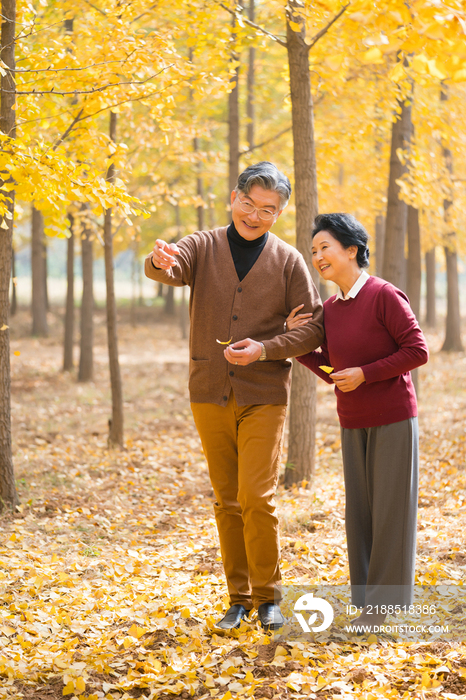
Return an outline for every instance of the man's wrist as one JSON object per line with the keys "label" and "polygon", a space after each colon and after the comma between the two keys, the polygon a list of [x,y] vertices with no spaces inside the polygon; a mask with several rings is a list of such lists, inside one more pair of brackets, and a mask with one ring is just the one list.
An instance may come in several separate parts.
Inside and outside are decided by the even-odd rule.
{"label": "man's wrist", "polygon": [[264,361],[267,359],[265,346],[264,345],[261,341],[260,343],[261,349],[261,353],[258,359],[260,360],[258,361]]}

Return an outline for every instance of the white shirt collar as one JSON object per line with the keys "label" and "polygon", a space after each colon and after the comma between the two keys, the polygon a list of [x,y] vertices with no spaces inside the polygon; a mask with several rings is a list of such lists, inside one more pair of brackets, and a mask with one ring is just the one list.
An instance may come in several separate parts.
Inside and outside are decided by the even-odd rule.
{"label": "white shirt collar", "polygon": [[345,301],[351,298],[355,298],[364,285],[370,277],[370,276],[367,272],[363,270],[354,284],[345,297],[343,293],[340,288],[338,288],[334,302],[339,299]]}

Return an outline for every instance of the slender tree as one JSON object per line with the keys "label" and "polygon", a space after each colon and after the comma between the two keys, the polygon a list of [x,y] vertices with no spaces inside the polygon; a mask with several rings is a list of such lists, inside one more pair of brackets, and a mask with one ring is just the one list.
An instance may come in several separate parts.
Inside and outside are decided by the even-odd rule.
{"label": "slender tree", "polygon": [[408,251],[408,260],[407,295],[410,301],[411,307],[417,318],[420,319],[421,282],[422,272],[421,241],[419,219],[419,210],[412,206],[408,206],[407,227]]}
{"label": "slender tree", "polygon": [[16,281],[17,283],[16,276],[16,259],[15,248],[12,244],[12,286],[11,284],[12,290],[11,297],[10,312],[10,316],[14,316],[17,312],[17,298]]}
{"label": "slender tree", "polygon": [[447,311],[444,344],[443,342],[442,351],[464,351],[464,348],[461,337],[461,324],[458,269],[458,258],[456,248],[456,234],[452,233],[445,243],[444,250],[446,262],[447,284]]}
{"label": "slender tree", "polygon": [[73,229],[74,223],[74,218],[71,212],[68,214],[69,222],[69,236],[67,240],[67,289],[65,313],[64,332],[64,348],[63,371],[71,371],[73,367],[74,322],[74,233]]}
{"label": "slender tree", "polygon": [[426,309],[425,322],[428,327],[435,328],[436,324],[436,249],[434,247],[425,253],[426,286]]}
{"label": "slender tree", "polygon": [[[294,176],[294,187],[296,214],[296,247],[302,254],[314,280],[317,281],[317,275],[312,265],[312,242],[309,234],[318,211],[317,175],[313,104],[310,75],[309,52],[319,39],[323,37],[344,12],[347,6],[343,7],[313,38],[308,45],[305,40],[306,31],[305,22],[298,9],[303,6],[299,0],[290,0],[286,13],[287,22],[286,31],[286,46],[288,57],[292,120]],[[285,485],[311,480],[314,471],[315,459],[316,389],[316,376],[294,360],[290,405],[289,444],[287,468],[285,474]]]}
{"label": "slender tree", "polygon": [[93,350],[94,328],[94,304],[93,281],[93,236],[88,218],[89,210],[89,204],[83,204],[80,211],[82,276],[81,324],[80,351],[80,356],[78,376],[78,382],[85,382],[93,380]]}
{"label": "slender tree", "polygon": [[138,292],[138,306],[142,308],[145,304],[144,298],[143,281],[143,268],[140,261],[140,239],[136,235],[135,244],[136,246],[135,253],[137,268]]}
{"label": "slender tree", "polygon": [[321,277],[319,280],[319,287],[318,285],[319,292],[322,302],[326,301],[330,296],[326,282]]}
{"label": "slender tree", "polygon": [[383,278],[402,289],[406,288],[406,263],[404,253],[407,227],[408,205],[399,197],[400,187],[398,181],[407,171],[407,164],[401,161],[398,154],[400,150],[406,150],[409,144],[412,130],[411,105],[404,100],[398,102],[398,113],[392,125],[389,180],[387,202],[387,210],[385,228],[385,238],[382,274]]}
{"label": "slender tree", "polygon": [[[461,337],[461,324],[458,269],[457,238],[455,231],[451,230],[445,236],[444,250],[446,262],[447,282],[447,312],[444,344],[443,342],[442,351],[463,351],[464,349]],[[451,150],[445,142],[443,148],[443,157],[450,180],[453,174],[453,160]],[[451,193],[451,186],[449,186],[450,194],[444,201],[444,215],[445,223],[450,227],[450,210],[453,204],[453,197]],[[448,89],[444,84],[441,89],[440,98],[442,102],[448,101]]]}
{"label": "slender tree", "polygon": [[[74,365],[73,360],[74,330],[74,251],[75,239],[73,228],[75,222],[73,214],[68,211],[69,229],[69,236],[67,240],[67,291],[65,308],[64,335],[63,371],[71,371]],[[73,33],[73,28],[74,18],[69,18],[64,20],[64,27],[65,33],[70,37]],[[76,96],[71,101],[72,104],[76,104]]]}
{"label": "slender tree", "polygon": [[142,266],[139,264],[138,245],[136,238],[132,242],[131,249],[132,247],[131,266],[131,294],[130,317],[130,321],[132,326],[136,326],[136,308],[137,286],[137,275],[138,269]]}
{"label": "slender tree", "polygon": [[[201,231],[205,229],[204,212],[204,199],[205,195],[204,190],[204,183],[202,175],[202,164],[199,158],[196,163],[196,192],[197,196],[200,200],[196,208],[197,212],[198,226],[198,230]],[[198,137],[194,135],[193,142],[193,150],[196,156],[198,156],[200,149],[200,142]],[[189,50],[189,59],[191,63],[193,63],[194,57],[194,52],[191,47]],[[189,92],[191,104],[194,100],[194,95],[191,87]]]}
{"label": "slender tree", "polygon": [[[188,325],[189,321],[188,316],[188,310],[186,298],[186,287],[184,284],[181,288],[181,300],[179,310],[179,315],[181,335],[184,340],[188,337]],[[175,212],[177,232],[177,241],[181,238],[182,231],[181,230],[181,209],[178,202],[175,207]],[[199,207],[198,209],[198,217],[199,215]],[[201,215],[203,220],[203,212]]]}
{"label": "slender tree", "polygon": [[228,97],[228,134],[229,156],[228,186],[229,186],[227,199],[230,203],[230,193],[235,188],[239,174],[239,159],[240,155],[239,144],[239,127],[240,123],[239,114],[239,56],[237,52],[236,41],[236,31],[237,21],[235,16],[232,16],[232,22],[231,43],[232,47],[231,52],[231,58],[233,66],[231,80],[231,88]]}
{"label": "slender tree", "polygon": [[[0,220],[0,510],[6,507],[14,507],[19,501],[15,485],[11,438],[11,387],[10,364],[9,307],[9,293],[12,259],[12,241],[14,214],[15,194],[13,190],[8,193],[8,213]],[[16,0],[2,0],[1,5],[2,20],[1,27],[1,46],[0,57],[7,70],[2,71],[0,87],[1,92],[0,113],[0,130],[11,139],[16,138],[15,99],[15,40]]]}
{"label": "slender tree", "polygon": [[33,205],[31,219],[31,256],[32,278],[32,334],[35,336],[44,337],[48,335],[47,312],[46,281],[46,264],[44,252],[44,221],[42,213]]}
{"label": "slender tree", "polygon": [[[410,205],[408,206],[407,227],[408,253],[407,268],[408,273],[407,278],[407,295],[410,301],[411,308],[419,321],[420,319],[421,285],[422,271],[421,244],[419,217],[419,210]],[[411,372],[416,392],[419,396],[419,376],[418,367]]]}
{"label": "slender tree", "polygon": [[45,307],[47,313],[50,309],[50,303],[48,291],[48,249],[46,241],[44,235],[42,238],[42,243],[43,267],[43,291],[45,302]]}
{"label": "slender tree", "polygon": [[[296,247],[302,253],[311,273],[315,275],[312,265],[312,242],[309,234],[318,211],[317,177],[314,130],[314,120],[309,61],[309,46],[305,40],[305,22],[296,12],[300,4],[293,0],[289,4],[287,14],[287,44],[292,112],[293,149],[296,217]],[[290,486],[305,480],[310,481],[314,471],[315,459],[316,376],[294,360],[290,405],[289,441],[287,465],[285,475],[285,485]],[[300,32],[293,30],[290,22],[300,25]]]}
{"label": "slender tree", "polygon": [[382,278],[383,272],[383,258],[385,238],[385,216],[381,214],[377,214],[375,222],[375,255],[376,275]]}
{"label": "slender tree", "polygon": [[[383,203],[379,198],[375,223],[375,272],[377,276],[382,277],[383,271],[383,261],[385,241],[385,215],[383,211]],[[378,170],[381,170],[383,166],[383,153],[384,133],[382,129],[382,118],[383,112],[380,103],[376,102],[374,109],[374,115],[373,119],[375,126],[375,163]],[[375,79],[376,85],[378,82],[377,75]]]}
{"label": "slender tree", "polygon": [[[202,174],[202,164],[199,160],[196,165],[197,176],[196,179],[196,193],[200,201],[196,207],[198,223],[197,223],[199,232],[205,229],[204,205],[203,203],[205,195],[204,190],[204,186]],[[198,137],[194,137],[193,142],[193,150],[195,154],[199,154],[199,141]]]}
{"label": "slender tree", "polygon": [[[255,105],[254,101],[255,81],[255,56],[256,50],[254,46],[249,47],[247,79],[247,98],[246,103],[247,125],[247,136],[248,150],[253,151],[255,144]],[[255,18],[255,0],[249,0],[248,13],[248,17],[251,22],[254,22]]]}
{"label": "slender tree", "polygon": [[169,316],[175,316],[175,304],[174,287],[168,284],[167,287],[164,291],[164,313]]}
{"label": "slender tree", "polygon": [[[109,421],[109,434],[108,441],[109,447],[123,447],[124,440],[123,435],[123,398],[121,374],[118,353],[117,321],[116,304],[114,285],[113,245],[112,236],[112,208],[105,210],[104,226],[105,268],[106,276],[107,306],[107,330],[112,403],[112,417]],[[111,110],[109,134],[111,143],[116,143],[117,114]],[[115,178],[115,166],[112,159],[107,172],[107,181],[114,182]]]}

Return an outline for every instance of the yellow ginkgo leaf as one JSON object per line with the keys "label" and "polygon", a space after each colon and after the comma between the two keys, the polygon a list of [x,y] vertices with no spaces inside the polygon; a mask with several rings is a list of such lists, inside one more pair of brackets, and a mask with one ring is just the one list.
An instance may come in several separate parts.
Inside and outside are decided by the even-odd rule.
{"label": "yellow ginkgo leaf", "polygon": [[298,23],[293,21],[289,21],[289,25],[291,29],[295,32],[300,32],[301,30],[301,25]]}
{"label": "yellow ginkgo leaf", "polygon": [[217,343],[224,345],[229,345],[231,343],[232,339],[232,337],[227,341],[221,341],[217,339],[216,340]]}
{"label": "yellow ginkgo leaf", "polygon": [[84,692],[86,688],[86,683],[83,677],[78,677],[75,682],[75,690],[82,692]]}
{"label": "yellow ginkgo leaf", "polygon": [[363,61],[367,63],[379,63],[383,62],[383,56],[382,52],[379,47],[373,47],[365,52],[363,56]]}
{"label": "yellow ginkgo leaf", "polygon": [[334,370],[334,368],[330,366],[329,366],[321,365],[323,366],[319,366],[319,370],[320,369],[329,374],[333,372]]}

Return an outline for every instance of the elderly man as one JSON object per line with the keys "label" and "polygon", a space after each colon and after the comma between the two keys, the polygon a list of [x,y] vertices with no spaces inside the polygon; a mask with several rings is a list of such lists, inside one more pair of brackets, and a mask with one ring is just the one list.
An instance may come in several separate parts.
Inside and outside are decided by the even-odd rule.
{"label": "elderly man", "polygon": [[[189,285],[191,289],[190,308],[191,325],[189,386],[192,412],[202,443],[216,500],[214,507],[231,606],[215,628],[219,631],[235,629],[246,619],[253,607],[257,608],[259,621],[265,630],[278,629],[285,622],[280,610],[279,532],[274,500],[278,477],[282,438],[291,378],[291,357],[303,355],[317,348],[323,340],[322,305],[304,260],[299,252],[269,231],[287,204],[291,193],[290,181],[270,162],[261,162],[247,168],[240,176],[231,197],[231,225],[189,234],[176,245],[157,240],[153,252],[145,259],[145,273],[149,278],[174,286]],[[302,313],[313,313],[312,319],[304,326],[285,332],[284,323],[289,311],[303,303]]]}

